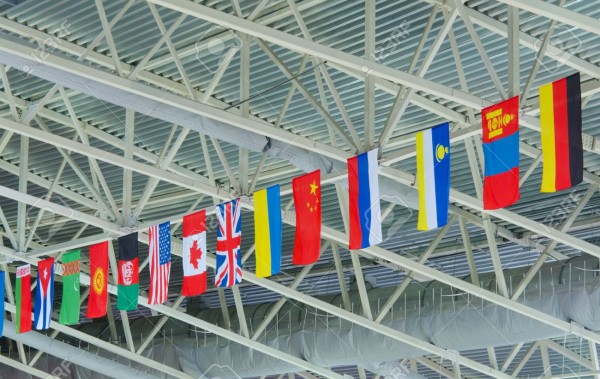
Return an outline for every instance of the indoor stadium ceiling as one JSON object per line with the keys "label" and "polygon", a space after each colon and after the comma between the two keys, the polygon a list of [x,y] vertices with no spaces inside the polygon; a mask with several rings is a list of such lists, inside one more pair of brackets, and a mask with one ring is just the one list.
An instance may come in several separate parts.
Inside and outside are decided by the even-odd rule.
{"label": "indoor stadium ceiling", "polygon": [[[595,0],[94,0],[0,0],[0,182],[1,262],[13,283],[15,267],[82,247],[82,272],[88,274],[87,245],[140,231],[140,263],[148,257],[146,229],[168,219],[172,224],[173,259],[168,305],[140,306],[133,312],[118,312],[112,293],[109,317],[69,327],[54,322],[47,335],[92,355],[72,359],[73,367],[98,371],[93,356],[103,356],[150,377],[193,377],[187,364],[168,361],[180,339],[193,340],[198,353],[213,342],[220,366],[229,364],[224,353],[248,362],[248,370],[238,369],[230,377],[425,377],[429,378],[600,377],[598,280],[600,201],[600,125],[600,3]],[[183,215],[204,208],[214,220],[214,205],[239,196],[249,201],[254,190],[281,184],[284,213],[282,273],[268,279],[255,278],[254,229],[251,205],[242,210],[243,283],[238,287],[217,290],[213,285],[216,230],[208,228],[209,290],[198,298],[182,298],[181,223]],[[542,172],[538,87],[577,72],[581,74],[585,181],[570,190],[540,194]],[[483,211],[480,198],[482,178],[481,108],[520,94],[520,141],[521,199],[515,204],[497,211]],[[418,231],[415,176],[415,133],[449,121],[451,129],[451,184],[449,224],[434,231]],[[348,251],[346,159],[377,146],[380,150],[380,181],[382,189],[383,244],[359,251]],[[317,263],[306,267],[291,265],[294,231],[291,180],[314,168],[322,168],[322,255]],[[17,336],[0,339],[0,378],[29,374],[41,377],[70,361],[56,351]],[[335,327],[357,345],[354,354],[327,357],[327,351],[346,350],[332,338],[320,354],[298,354],[273,340],[312,331],[317,342],[321,328],[335,334]],[[368,354],[370,337],[406,347],[391,359],[357,359]],[[452,312],[445,325],[428,324],[435,335],[395,324],[404,317],[425,318]],[[254,370],[265,356],[282,363],[270,372]],[[147,296],[148,268],[140,270],[142,296]],[[6,310],[14,311],[12,285],[7,285]],[[578,303],[586,292],[596,302]],[[455,327],[455,340],[443,333]]]}

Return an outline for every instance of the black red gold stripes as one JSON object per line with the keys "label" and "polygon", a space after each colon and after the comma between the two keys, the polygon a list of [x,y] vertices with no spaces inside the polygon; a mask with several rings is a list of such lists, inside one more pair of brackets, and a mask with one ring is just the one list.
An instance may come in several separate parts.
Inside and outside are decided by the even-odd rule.
{"label": "black red gold stripes", "polygon": [[540,119],[543,161],[543,174],[541,192],[553,192],[569,188],[581,182],[583,178],[583,163],[581,101],[580,75],[578,73],[540,87]]}

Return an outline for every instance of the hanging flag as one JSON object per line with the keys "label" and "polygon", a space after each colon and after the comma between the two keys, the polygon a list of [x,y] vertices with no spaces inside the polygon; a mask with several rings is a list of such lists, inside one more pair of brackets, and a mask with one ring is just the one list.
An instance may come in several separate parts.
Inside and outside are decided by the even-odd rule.
{"label": "hanging flag", "polygon": [[166,301],[168,297],[168,290],[171,260],[170,222],[166,222],[159,225],[152,226],[149,230],[149,249],[150,271],[150,282],[148,300],[148,304],[160,304]]}
{"label": "hanging flag", "polygon": [[419,132],[416,136],[417,168],[417,181],[419,196],[418,230],[431,230],[446,225],[448,213],[450,184],[450,165],[449,124],[445,123],[433,128]]}
{"label": "hanging flag", "polygon": [[183,217],[183,267],[184,273],[182,291],[182,295],[187,296],[196,296],[205,292],[207,287],[206,270],[206,213],[204,209],[200,211]]}
{"label": "hanging flag", "polygon": [[139,282],[138,232],[136,232],[125,236],[119,237],[118,241],[119,245],[118,277],[117,310],[131,311],[136,309],[138,304]]}
{"label": "hanging flag", "polygon": [[543,172],[541,192],[554,192],[572,187],[580,183],[583,178],[583,155],[580,74],[576,73],[570,76],[540,87],[540,119],[543,162]]}
{"label": "hanging flag", "polygon": [[71,325],[79,323],[80,307],[80,251],[78,250],[63,254],[62,260],[63,272],[62,280],[63,288],[59,318],[59,323],[67,325]]}
{"label": "hanging flag", "polygon": [[40,330],[48,329],[50,324],[53,307],[54,295],[54,258],[46,258],[48,259],[38,261],[38,273],[36,291],[34,309],[34,325],[35,329]]}
{"label": "hanging flag", "polygon": [[242,266],[240,249],[241,241],[241,209],[240,198],[228,202],[217,205],[216,211],[219,224],[217,236],[216,257],[217,261],[215,279],[215,285],[219,287],[228,287],[236,285],[240,283],[242,279]]}
{"label": "hanging flag", "polygon": [[15,288],[16,306],[16,333],[24,333],[32,330],[32,323],[31,314],[32,308],[30,282],[30,263],[17,268],[16,273],[16,284]]}
{"label": "hanging flag", "polygon": [[108,240],[100,243],[92,245],[89,250],[90,260],[90,291],[88,299],[88,305],[86,315],[87,318],[98,318],[106,315],[108,302],[107,282],[108,274]]}
{"label": "hanging flag", "polygon": [[482,110],[482,124],[483,146],[485,165],[485,172],[483,202],[484,209],[496,209],[505,207],[514,203],[519,199],[519,120],[518,116],[519,108],[519,97],[516,96]]}
{"label": "hanging flag", "polygon": [[280,201],[280,185],[275,185],[255,192],[253,196],[254,202],[255,240],[256,277],[268,277],[280,273],[281,257],[282,233],[282,219]]}
{"label": "hanging flag", "polygon": [[[5,313],[4,300],[0,301],[0,338],[3,334],[4,317]],[[5,273],[4,271],[0,271],[0,295],[1,293],[3,297],[4,296],[5,288],[4,290],[5,280]]]}
{"label": "hanging flag", "polygon": [[349,249],[359,249],[371,246],[376,245],[382,241],[381,220],[378,174],[378,148],[372,150],[348,159],[349,211],[350,236]]}
{"label": "hanging flag", "polygon": [[293,179],[292,183],[294,203],[296,215],[296,229],[292,263],[298,265],[312,264],[318,260],[320,255],[321,215],[321,195],[320,170],[315,171]]}

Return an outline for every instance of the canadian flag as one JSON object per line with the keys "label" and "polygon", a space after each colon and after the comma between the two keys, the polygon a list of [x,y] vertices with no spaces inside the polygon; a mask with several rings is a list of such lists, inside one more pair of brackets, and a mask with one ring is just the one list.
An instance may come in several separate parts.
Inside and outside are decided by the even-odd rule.
{"label": "canadian flag", "polygon": [[184,274],[182,291],[182,295],[187,296],[196,296],[205,292],[207,280],[206,277],[206,212],[203,210],[183,217],[183,266]]}

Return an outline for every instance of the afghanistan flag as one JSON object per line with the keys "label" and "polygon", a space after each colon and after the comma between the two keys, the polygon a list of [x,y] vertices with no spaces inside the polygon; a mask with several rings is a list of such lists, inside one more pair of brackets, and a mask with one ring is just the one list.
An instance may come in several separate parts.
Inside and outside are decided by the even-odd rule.
{"label": "afghanistan flag", "polygon": [[54,258],[48,258],[38,262],[38,273],[36,291],[34,309],[34,325],[35,329],[40,330],[48,329],[50,324],[53,307],[54,293]]}
{"label": "afghanistan flag", "polygon": [[319,258],[320,253],[321,229],[321,195],[320,170],[315,171],[293,179],[292,183],[294,203],[296,215],[296,230],[294,247],[292,259],[292,263],[298,265],[305,265],[315,263]]}
{"label": "afghanistan flag", "polygon": [[580,74],[576,73],[570,76],[540,87],[540,119],[543,162],[543,172],[541,192],[555,192],[559,190],[567,189],[580,183],[583,178],[582,118],[581,113],[581,99]]}
{"label": "afghanistan flag", "polygon": [[519,187],[519,120],[518,116],[519,108],[519,98],[516,96],[482,110],[482,131],[485,175],[484,182],[483,205],[484,209],[499,209],[515,203],[520,198]]}
{"label": "afghanistan flag", "polygon": [[16,284],[15,288],[16,306],[16,333],[22,333],[31,331],[32,327],[32,322],[31,315],[32,307],[30,283],[30,263],[17,268],[16,273]]}
{"label": "afghanistan flag", "polygon": [[138,304],[139,282],[139,276],[138,241],[138,233],[137,232],[118,238],[119,246],[118,280],[117,309],[128,311],[135,310]]}
{"label": "afghanistan flag", "polygon": [[77,324],[79,321],[80,307],[80,251],[78,250],[64,254],[62,258],[63,274],[62,280],[63,288],[59,318],[59,322],[62,324],[69,325]]}
{"label": "afghanistan flag", "polygon": [[97,318],[106,316],[108,296],[107,288],[108,260],[108,241],[107,241],[90,246],[90,293],[88,299],[88,305],[86,315],[87,318]]}

